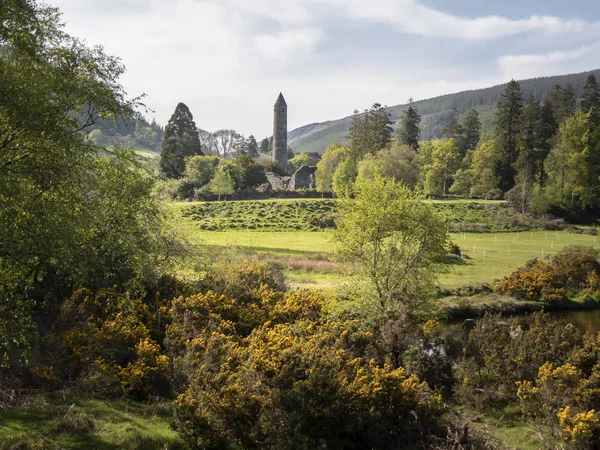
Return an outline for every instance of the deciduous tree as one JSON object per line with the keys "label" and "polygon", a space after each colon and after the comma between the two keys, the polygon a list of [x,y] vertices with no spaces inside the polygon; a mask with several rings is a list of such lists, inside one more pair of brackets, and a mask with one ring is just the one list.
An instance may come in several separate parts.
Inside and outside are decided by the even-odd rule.
{"label": "deciduous tree", "polygon": [[372,179],[358,179],[354,187],[354,199],[344,198],[340,204],[340,218],[333,236],[336,246],[336,256],[341,262],[349,263],[356,282],[352,286],[351,291],[370,312],[375,315],[398,311],[404,308],[416,315],[427,315],[433,311],[432,304],[440,259],[444,253],[448,237],[446,224],[429,203],[423,202],[422,196],[394,180],[375,174]]}
{"label": "deciduous tree", "polygon": [[317,165],[317,170],[315,175],[318,192],[332,192],[332,188],[333,176],[339,164],[346,159],[349,153],[347,148],[336,142],[335,142],[329,146],[325,152],[321,160]]}

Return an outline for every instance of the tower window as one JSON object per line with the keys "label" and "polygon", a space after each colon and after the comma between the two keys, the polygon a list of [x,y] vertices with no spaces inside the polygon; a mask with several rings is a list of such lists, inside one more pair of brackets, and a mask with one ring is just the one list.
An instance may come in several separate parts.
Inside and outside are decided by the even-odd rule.
{"label": "tower window", "polygon": [[282,127],[281,125],[280,130],[283,131],[283,126]]}
{"label": "tower window", "polygon": [[283,106],[281,109],[282,112],[285,112],[285,108]]}

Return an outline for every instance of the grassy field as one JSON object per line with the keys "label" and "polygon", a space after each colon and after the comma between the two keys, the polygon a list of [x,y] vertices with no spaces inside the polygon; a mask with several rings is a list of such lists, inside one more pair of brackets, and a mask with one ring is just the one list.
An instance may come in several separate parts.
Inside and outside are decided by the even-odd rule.
{"label": "grassy field", "polygon": [[[482,283],[490,283],[510,273],[529,260],[552,255],[567,245],[592,245],[598,247],[600,240],[592,236],[573,234],[566,231],[554,232],[537,231],[531,232],[488,233],[453,233],[450,238],[463,249],[464,258],[461,263],[449,267],[448,272],[442,275],[440,282],[443,287],[458,287],[469,284]],[[237,246],[246,254],[270,254],[276,256],[295,256],[300,260],[319,260],[324,256],[331,256],[334,250],[334,244],[330,241],[331,233],[326,231],[318,232],[273,232],[243,231],[213,232],[195,229],[193,224],[188,224],[188,231],[208,244],[223,246]],[[292,282],[301,286],[306,284],[310,287],[328,286],[339,277],[335,271],[311,270],[307,262],[305,269],[287,268]]]}
{"label": "grassy field", "polygon": [[50,400],[38,397],[32,405],[0,413],[0,450],[16,449],[29,450],[52,450],[56,449],[101,450],[134,449],[162,450],[166,449],[175,450],[188,448],[177,434],[170,426],[173,416],[171,403],[167,401],[148,403],[140,403],[124,400],[102,401],[77,397],[72,399]]}
{"label": "grassy field", "polygon": [[[234,247],[249,257],[271,260],[282,264],[293,287],[329,288],[340,279],[336,264],[331,261],[335,249],[331,239],[331,229],[323,229],[309,223],[309,218],[336,215],[335,201],[330,199],[277,199],[228,202],[175,202],[171,206],[181,217],[181,225],[186,235],[194,239],[200,239],[206,244],[224,247]],[[503,202],[456,200],[452,201],[432,201],[437,210],[446,218],[451,230],[484,228],[488,232],[451,232],[451,239],[462,248],[464,258],[455,262],[439,280],[443,288],[454,288],[471,284],[490,283],[510,273],[531,259],[550,256],[568,245],[599,245],[600,241],[594,236],[570,233],[566,231],[491,231],[497,228],[502,230],[506,227],[519,230],[536,224],[520,222]]]}
{"label": "grassy field", "polygon": [[[230,231],[247,230],[270,231],[316,231],[333,226],[337,212],[337,201],[333,199],[268,199],[264,200],[230,201],[214,202],[174,203],[173,207],[184,217],[195,222],[200,229],[210,231]],[[522,216],[507,207],[505,202],[498,201],[444,200],[446,201],[429,201],[448,224],[449,230],[459,232],[493,232],[522,231],[538,229],[543,225],[541,221]]]}

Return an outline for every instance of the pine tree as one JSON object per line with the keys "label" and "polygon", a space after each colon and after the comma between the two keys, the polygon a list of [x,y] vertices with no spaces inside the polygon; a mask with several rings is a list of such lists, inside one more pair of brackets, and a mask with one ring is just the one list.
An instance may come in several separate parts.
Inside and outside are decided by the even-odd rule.
{"label": "pine tree", "polygon": [[442,129],[443,138],[450,139],[459,139],[463,136],[464,132],[463,128],[459,120],[460,114],[457,108],[453,108],[449,114],[446,120]]}
{"label": "pine tree", "polygon": [[349,147],[350,153],[355,161],[359,161],[366,155],[370,153],[373,154],[382,149],[388,147],[391,142],[392,131],[390,115],[386,108],[378,103],[376,103],[369,109],[360,114],[356,110],[349,131]]}
{"label": "pine tree", "polygon": [[161,171],[165,174],[167,178],[181,178],[185,169],[185,158],[189,156],[202,155],[201,146],[197,129],[191,113],[187,106],[179,102],[165,129],[164,138],[162,144],[160,165]]}
{"label": "pine tree", "polygon": [[421,132],[420,127],[421,117],[416,106],[412,106],[412,101],[410,101],[407,109],[402,112],[402,117],[397,129],[397,137],[400,144],[404,144],[409,146],[415,150],[417,150],[419,146],[419,140]]}
{"label": "pine tree", "polygon": [[467,151],[475,149],[479,143],[481,130],[481,123],[479,119],[479,115],[477,109],[470,109],[467,113],[463,121],[462,126],[464,132],[462,144],[460,148],[462,156],[464,157]]}
{"label": "pine tree", "polygon": [[546,175],[544,163],[552,148],[554,139],[558,129],[558,126],[555,120],[550,103],[546,101],[540,106],[540,118],[538,132],[538,137],[539,153],[538,158],[540,162],[538,168],[538,173],[537,178],[539,183],[542,187],[545,185]]}
{"label": "pine tree", "polygon": [[499,180],[499,186],[505,193],[515,185],[515,166],[518,156],[518,136],[521,126],[521,118],[523,106],[523,101],[520,89],[520,85],[515,80],[511,80],[507,85],[501,99],[498,104],[496,115],[496,135],[501,151],[496,170]]}
{"label": "pine tree", "polygon": [[581,106],[583,112],[587,113],[591,111],[590,116],[590,126],[594,128],[600,126],[600,87],[593,73],[586,79]]}
{"label": "pine tree", "polygon": [[247,155],[251,158],[255,159],[259,157],[259,151],[258,144],[254,136],[250,135],[248,139],[246,141],[244,146],[245,148],[244,149]]}
{"label": "pine tree", "polygon": [[269,152],[269,140],[268,138],[264,138],[261,142],[260,147],[260,153],[263,154],[268,154]]}
{"label": "pine tree", "polygon": [[556,84],[553,88],[548,100],[551,106],[556,123],[559,124],[563,122],[567,117],[571,117],[575,113],[576,107],[576,99],[571,85],[567,85],[564,87]]}
{"label": "pine tree", "polygon": [[519,152],[517,163],[517,170],[522,180],[533,180],[535,176],[539,173],[539,165],[544,163],[540,159],[540,154],[539,150],[540,138],[539,134],[541,117],[541,109],[539,104],[532,95],[526,101],[522,110],[521,127],[518,138]]}

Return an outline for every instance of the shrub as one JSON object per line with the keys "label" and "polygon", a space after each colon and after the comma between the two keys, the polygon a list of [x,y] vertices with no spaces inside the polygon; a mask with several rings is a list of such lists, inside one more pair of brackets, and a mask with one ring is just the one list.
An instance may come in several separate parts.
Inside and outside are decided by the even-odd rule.
{"label": "shrub", "polygon": [[449,245],[449,251],[448,249],[449,254],[454,255],[460,256],[462,255],[462,251],[458,243],[451,241]]}
{"label": "shrub", "polygon": [[[175,368],[177,381],[183,392],[175,401],[176,427],[193,448],[257,448],[308,449],[324,447],[341,448],[358,445],[367,448],[391,448],[416,442],[432,423],[440,410],[440,398],[424,383],[403,368],[377,363],[370,358],[374,335],[355,320],[329,321],[324,299],[314,293],[303,291],[288,294],[271,288],[281,286],[258,267],[249,266],[247,274],[254,275],[221,287],[221,293],[208,292],[174,300],[171,313],[172,323],[168,326],[166,343]],[[235,290],[241,297],[229,296],[233,286],[246,286]]]}
{"label": "shrub", "polygon": [[316,322],[302,320],[292,324],[266,325],[238,344],[226,339],[211,338],[210,345],[219,344],[221,365],[201,366],[189,387],[176,401],[177,428],[193,446],[201,448],[233,448],[235,443],[243,448],[309,449],[316,448],[346,448],[357,445],[367,448],[392,448],[413,443],[419,438],[419,427],[415,421],[415,415],[424,429],[439,410],[439,399],[415,376],[408,376],[403,368],[393,369],[359,357],[352,344],[358,339],[367,339],[356,323]]}
{"label": "shrub", "polygon": [[587,449],[593,449],[600,438],[600,416],[592,409],[588,410],[586,405],[581,403],[582,375],[578,368],[569,363],[555,367],[551,362],[547,362],[539,368],[538,377],[533,381],[517,381],[518,390],[517,394],[521,402],[523,413],[539,426],[550,430],[552,437],[560,437],[571,444],[576,448]]}
{"label": "shrub", "polygon": [[159,345],[151,339],[148,324],[155,322],[155,316],[150,314],[148,306],[138,299],[133,299],[126,293],[120,293],[115,289],[104,289],[94,293],[84,288],[75,292],[73,296],[62,305],[60,321],[65,330],[63,334],[63,341],[70,358],[69,364],[64,369],[70,377],[79,378],[80,386],[93,393],[104,396],[128,394],[138,397],[144,397],[152,394],[169,392],[169,359],[161,354]]}
{"label": "shrub", "polygon": [[520,325],[517,321],[506,322],[496,315],[486,315],[469,334],[464,346],[464,355],[455,368],[455,377],[458,381],[457,391],[460,401],[479,408],[490,406],[504,406],[517,400],[517,381],[534,381],[540,367],[547,361],[554,361],[559,365],[566,364],[570,360],[573,350],[581,346],[583,342],[581,335],[573,326],[552,318],[548,313],[534,313],[526,325]]}
{"label": "shrub", "polygon": [[509,295],[518,299],[529,300],[561,301],[566,298],[567,291],[572,290],[580,291],[587,287],[594,289],[598,286],[597,281],[600,270],[600,252],[592,247],[576,246],[570,246],[565,248],[548,261],[533,260],[503,279],[496,288],[496,292],[505,295]]}
{"label": "shrub", "polygon": [[319,228],[336,228],[335,216],[326,214],[320,215],[313,215],[308,218],[308,223],[312,226]]}
{"label": "shrub", "polygon": [[290,175],[288,170],[287,169],[282,167],[278,162],[274,161],[266,161],[260,163],[264,168],[265,173],[266,172],[271,172],[276,174],[277,175],[282,176],[286,176]]}

